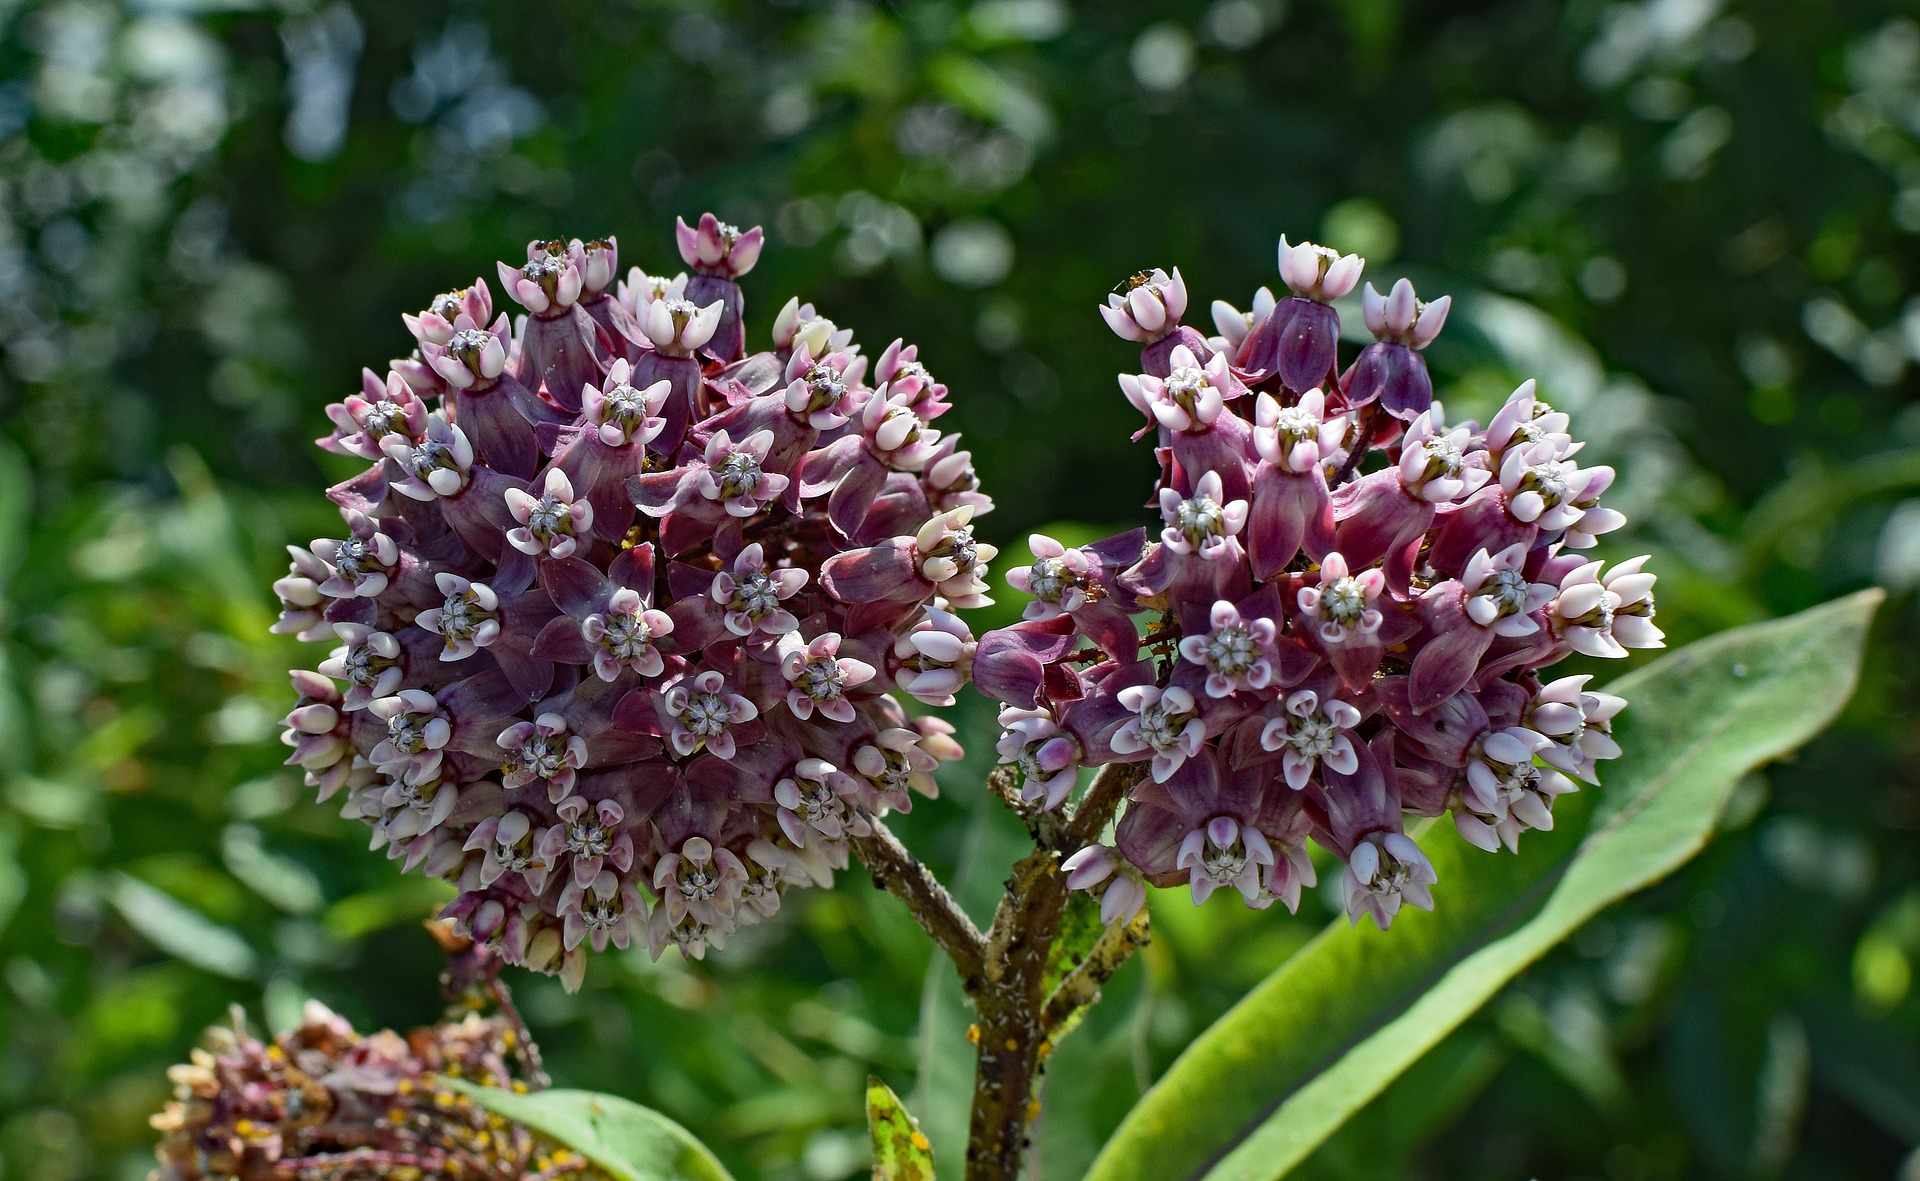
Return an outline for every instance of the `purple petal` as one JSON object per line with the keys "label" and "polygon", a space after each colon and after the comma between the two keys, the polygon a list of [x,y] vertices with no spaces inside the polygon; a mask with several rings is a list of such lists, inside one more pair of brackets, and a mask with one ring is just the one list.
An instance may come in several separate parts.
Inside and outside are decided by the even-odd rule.
{"label": "purple petal", "polygon": [[1507,511],[1504,491],[1496,484],[1489,484],[1457,509],[1446,514],[1438,529],[1427,559],[1435,569],[1451,575],[1458,575],[1475,552],[1483,548],[1490,553],[1497,553],[1514,544],[1532,545],[1539,532],[1536,525],[1515,520]]}
{"label": "purple petal", "polygon": [[1397,469],[1388,468],[1341,487],[1333,496],[1336,547],[1356,572],[1391,555],[1400,555],[1426,532],[1434,517],[1434,506],[1405,494]]}
{"label": "purple petal", "polygon": [[526,642],[522,639],[516,644],[501,642],[488,649],[513,688],[525,703],[537,701],[546,695],[553,682],[554,670],[552,661],[535,656],[519,647]]}
{"label": "purple petal", "polygon": [[532,390],[544,386],[549,397],[570,415],[580,412],[583,387],[590,385],[598,386],[604,373],[596,355],[598,329],[584,309],[574,304],[555,317],[529,316],[522,336],[520,381]]}
{"label": "purple petal", "polygon": [[840,480],[829,497],[828,512],[830,521],[846,535],[852,536],[858,533],[875,497],[886,484],[887,468],[871,455],[862,452],[861,458]]}
{"label": "purple petal", "polygon": [[578,620],[604,608],[607,599],[616,586],[592,564],[582,559],[570,558],[545,560],[539,564],[542,584],[554,603],[569,616]]}
{"label": "purple petal", "polygon": [[932,591],[931,585],[921,578],[916,568],[916,553],[912,537],[899,537],[869,548],[837,555],[822,565],[820,576],[821,585],[840,602],[854,604],[902,600],[923,601]]}
{"label": "purple petal", "polygon": [[1478,626],[1464,613],[1458,590],[1423,601],[1422,611],[1433,634],[1414,659],[1408,683],[1409,696],[1416,714],[1431,711],[1468,686],[1472,681],[1479,662],[1493,638],[1491,630]]}
{"label": "purple petal", "polygon": [[569,616],[559,616],[548,622],[539,633],[532,648],[532,654],[537,658],[574,665],[585,665],[593,660],[596,650],[583,638],[579,622]]}
{"label": "purple petal", "polygon": [[1317,560],[1333,549],[1334,525],[1332,502],[1323,474],[1317,469],[1298,476],[1262,462],[1255,477],[1250,515],[1246,531],[1249,556],[1254,579],[1266,582],[1284,571],[1305,544],[1310,555]]}
{"label": "purple petal", "polygon": [[1384,411],[1401,421],[1410,422],[1429,409],[1433,400],[1433,386],[1424,361],[1418,352],[1404,344],[1390,341],[1380,341],[1363,348],[1347,377],[1347,397],[1350,405],[1360,406],[1377,400]]}
{"label": "purple petal", "polygon": [[1415,710],[1408,678],[1395,676],[1375,679],[1372,685],[1382,709],[1397,727],[1414,740],[1433,758],[1453,767],[1464,766],[1467,749],[1488,726],[1488,716],[1477,699],[1469,693],[1459,693],[1424,713]]}
{"label": "purple petal", "polygon": [[1190,827],[1181,813],[1170,807],[1138,800],[1129,806],[1116,828],[1115,841],[1121,855],[1157,886],[1171,886],[1186,881],[1187,871],[1176,867],[1178,848]]}
{"label": "purple petal", "polygon": [[484,391],[461,390],[454,393],[455,414],[463,431],[474,445],[480,462],[506,475],[528,479],[538,470],[539,458],[533,426],[520,412],[506,393],[497,387]]}
{"label": "purple petal", "polygon": [[1063,657],[1073,650],[1077,637],[1073,619],[1063,615],[1050,620],[1026,621],[990,632],[980,639],[974,663],[974,686],[989,697],[1023,708],[1033,708],[1044,683],[1046,665]]}

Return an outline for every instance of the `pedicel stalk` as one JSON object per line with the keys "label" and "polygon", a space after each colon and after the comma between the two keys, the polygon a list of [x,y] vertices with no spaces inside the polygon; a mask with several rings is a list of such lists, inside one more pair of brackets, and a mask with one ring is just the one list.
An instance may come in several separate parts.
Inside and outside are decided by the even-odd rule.
{"label": "pedicel stalk", "polygon": [[[1444,905],[1445,884],[1403,829],[1407,818],[1450,814],[1462,837],[1493,853],[1552,823],[1552,802],[1619,750],[1608,733],[1622,700],[1541,671],[1572,652],[1605,657],[1662,644],[1643,558],[1607,568],[1584,553],[1625,519],[1599,502],[1614,472],[1582,464],[1567,420],[1523,384],[1487,425],[1448,422],[1420,354],[1442,329],[1450,301],[1421,302],[1406,279],[1362,297],[1374,342],[1341,368],[1337,300],[1360,283],[1362,259],[1281,239],[1282,298],[1262,289],[1248,314],[1216,302],[1212,337],[1189,326],[1180,272],[1143,271],[1099,310],[1143,354],[1119,384],[1155,440],[1158,523],[1077,548],[1040,535],[1009,583],[1031,597],[1021,622],[976,639],[955,611],[986,604],[992,547],[974,536],[991,505],[957,436],[938,427],[949,393],[903,340],[871,355],[811,306],[791,299],[773,321],[770,350],[748,353],[741,280],[764,241],[708,216],[676,227],[687,275],[618,274],[615,240],[540,240],[496,278],[525,314],[513,321],[483,279],[439,296],[407,322],[413,348],[328,412],[335,428],[319,445],[371,465],[331,490],[344,533],[293,550],[276,631],[338,645],[316,671],[296,671],[286,738],[309,783],[367,825],[392,859],[457,887],[442,917],[492,955],[579,987],[591,952],[638,943],[698,958],[858,858],[950,957],[976,1010],[977,1077],[966,1162],[972,1181],[1018,1177],[1049,1051],[1147,934],[1146,885],[1235,892],[1251,907],[1296,906],[1315,876],[1309,841],[1339,859],[1348,914],[1388,928],[1400,907]],[[984,933],[885,824],[962,751],[938,715],[969,682],[1004,705],[991,790],[1025,821],[1033,841]],[[1073,890],[1096,894],[1105,930],[1063,975],[1049,957]]]}

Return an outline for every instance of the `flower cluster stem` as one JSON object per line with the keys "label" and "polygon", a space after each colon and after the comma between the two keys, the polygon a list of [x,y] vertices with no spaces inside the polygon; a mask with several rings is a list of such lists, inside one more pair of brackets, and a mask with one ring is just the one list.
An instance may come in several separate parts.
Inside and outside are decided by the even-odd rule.
{"label": "flower cluster stem", "polygon": [[1110,765],[1097,774],[1077,809],[1068,814],[1023,811],[1037,847],[1015,866],[987,937],[982,985],[973,995],[977,1018],[972,1034],[978,1050],[967,1153],[966,1181],[1017,1181],[1030,1143],[1030,1127],[1040,1110],[1039,1083],[1056,1038],[1064,1035],[1078,1011],[1097,1000],[1100,987],[1147,938],[1146,914],[1106,931],[1084,959],[1055,988],[1048,989],[1047,971],[1069,897],[1061,862],[1088,843],[1097,840],[1143,768],[1137,765]]}
{"label": "flower cluster stem", "polygon": [[1029,1146],[1030,1125],[1040,1110],[1038,1087],[1047,1057],[1081,1011],[1098,1000],[1101,987],[1149,937],[1146,914],[1108,928],[1069,973],[1049,990],[1048,967],[1069,897],[1061,862],[1100,836],[1145,768],[1142,764],[1114,764],[1101,769],[1074,810],[1042,812],[1019,798],[1017,772],[1002,766],[989,776],[988,788],[1024,818],[1035,843],[1034,850],[1014,866],[990,929],[983,935],[946,890],[883,823],[873,821],[871,834],[853,838],[854,848],[879,886],[900,899],[956,967],[978,1017],[969,1034],[978,1052],[965,1171],[966,1181],[1017,1181]]}
{"label": "flower cluster stem", "polygon": [[496,974],[488,981],[487,990],[499,1013],[508,1023],[514,1039],[514,1050],[527,1074],[526,1081],[530,1089],[541,1090],[551,1086],[551,1079],[545,1070],[540,1049],[523,1017],[514,1002],[509,988]]}
{"label": "flower cluster stem", "polygon": [[1380,415],[1377,407],[1367,406],[1360,410],[1361,420],[1358,436],[1349,448],[1349,452],[1330,486],[1337,487],[1345,484],[1357,474],[1360,464],[1365,457],[1380,426]]}
{"label": "flower cluster stem", "polygon": [[981,986],[987,944],[984,936],[934,875],[913,855],[885,825],[877,820],[871,822],[871,835],[851,837],[855,851],[872,876],[876,885],[900,899],[956,968],[969,995],[975,995]]}

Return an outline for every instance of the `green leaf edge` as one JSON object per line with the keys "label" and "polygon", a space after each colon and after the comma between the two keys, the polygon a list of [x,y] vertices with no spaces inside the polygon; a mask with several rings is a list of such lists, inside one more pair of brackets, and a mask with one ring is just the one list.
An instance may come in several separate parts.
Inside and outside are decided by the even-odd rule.
{"label": "green leaf edge", "polygon": [[[524,1093],[443,1077],[440,1084],[469,1098],[495,1114],[522,1125],[590,1159],[616,1181],[734,1181],[729,1173],[709,1148],[685,1128],[665,1115],[619,1096],[574,1089],[551,1089]],[[615,1158],[599,1140],[595,1119],[616,1113],[633,1116],[657,1126],[677,1147],[676,1160],[658,1165],[668,1171],[639,1172],[635,1163]],[[564,1104],[597,1105],[601,1110],[583,1116]]]}
{"label": "green leaf edge", "polygon": [[[1589,832],[1562,863],[1541,877],[1525,904],[1509,910],[1515,919],[1466,950],[1410,1004],[1346,1046],[1337,1059],[1275,1100],[1265,1114],[1184,1176],[1205,1181],[1270,1181],[1283,1176],[1344,1123],[1347,1115],[1333,1117],[1288,1138],[1281,1123],[1287,1113],[1343,1086],[1353,1093],[1345,1112],[1355,1111],[1492,998],[1505,983],[1604,908],[1666,876],[1696,854],[1711,836],[1711,827],[1680,856],[1650,876],[1607,891],[1562,933],[1525,950],[1511,970],[1493,977],[1477,1001],[1451,1019],[1433,1020],[1421,1008],[1446,982],[1472,973],[1475,965],[1493,957],[1552,906],[1561,885],[1593,839],[1639,811],[1608,809],[1603,802],[1589,821]],[[1727,790],[1744,772],[1781,757],[1817,735],[1838,716],[1857,685],[1866,631],[1886,592],[1872,588],[1788,616],[1722,632],[1675,651],[1620,678],[1606,688],[1630,697],[1636,685],[1675,662],[1700,663],[1759,634],[1827,621],[1843,632],[1848,654],[1847,691],[1816,701],[1801,726],[1782,725],[1777,739],[1728,777]],[[1125,1118],[1096,1158],[1083,1181],[1140,1181],[1142,1162],[1153,1157],[1146,1147],[1172,1117],[1185,1118],[1184,1104],[1164,1097],[1178,1091],[1185,1072],[1206,1069],[1201,1060],[1212,1040],[1230,1038],[1240,1017],[1298,961],[1347,925],[1337,919],[1192,1042]],[[1364,1048],[1391,1043],[1400,1046],[1400,1061],[1378,1078],[1346,1078]],[[1842,642],[1816,627],[1795,649],[1795,659],[1809,646]]]}
{"label": "green leaf edge", "polygon": [[[898,1181],[906,1176],[900,1165],[910,1163],[920,1166],[922,1181],[934,1181],[935,1171],[931,1145],[919,1127],[918,1122],[893,1090],[876,1076],[868,1075],[865,1094],[870,1138],[874,1162],[872,1174],[874,1181]],[[897,1155],[893,1150],[894,1146],[883,1142],[883,1135],[904,1136],[907,1142]]]}

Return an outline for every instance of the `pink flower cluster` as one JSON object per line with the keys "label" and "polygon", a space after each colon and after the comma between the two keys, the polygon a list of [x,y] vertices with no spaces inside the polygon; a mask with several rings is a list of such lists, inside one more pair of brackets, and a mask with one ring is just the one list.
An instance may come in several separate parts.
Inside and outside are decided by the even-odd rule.
{"label": "pink flower cluster", "polygon": [[394,859],[459,887],[446,915],[515,962],[579,983],[586,949],[641,940],[694,955],[774,911],[788,886],[829,882],[869,819],[933,791],[933,767],[961,753],[943,721],[909,717],[895,693],[942,705],[967,681],[975,640],[948,608],[984,604],[990,546],[974,540],[972,518],[991,509],[957,436],[935,428],[948,392],[900,340],[871,358],[811,306],[790,300],[773,325],[773,350],[746,354],[738,283],[762,250],[761,230],[738,231],[708,215],[677,233],[690,276],[617,275],[614,240],[533,242],[522,266],[499,265],[499,283],[527,312],[512,326],[482,279],[405,318],[417,348],[328,412],[335,429],[319,445],[371,465],[329,492],[346,521],[345,536],[294,549],[276,630],[338,645],[316,672],[297,671],[286,741],[322,797],[345,792],[345,814],[365,820]]}
{"label": "pink flower cluster", "polygon": [[1071,886],[1100,891],[1107,920],[1135,913],[1147,884],[1187,884],[1196,902],[1231,886],[1253,907],[1296,904],[1316,875],[1305,846],[1314,841],[1343,861],[1346,911],[1386,927],[1402,904],[1431,908],[1434,868],[1404,830],[1405,818],[1449,814],[1466,839],[1492,852],[1552,823],[1552,802],[1620,751],[1608,732],[1623,700],[1588,688],[1585,675],[1545,681],[1540,672],[1572,652],[1610,658],[1663,643],[1644,557],[1606,566],[1584,554],[1625,518],[1599,503],[1615,472],[1582,463],[1567,420],[1524,383],[1486,425],[1447,422],[1420,353],[1441,331],[1450,300],[1420,301],[1404,278],[1383,295],[1367,285],[1361,305],[1375,341],[1340,369],[1338,300],[1359,285],[1362,259],[1282,238],[1279,261],[1288,296],[1259,292],[1250,314],[1216,302],[1212,338],[1183,324],[1188,296],[1179,272],[1143,272],[1099,310],[1120,337],[1143,344],[1142,373],[1121,375],[1120,387],[1157,437],[1159,530],[1136,529],[1080,548],[1035,535],[1032,564],[1008,578],[1031,597],[1023,622],[981,637],[975,684],[1004,704],[999,755],[1020,768],[1027,800],[1051,809],[1073,793],[1078,768],[1136,761],[1149,765],[1116,828],[1115,847],[1093,845],[1068,859]]}

